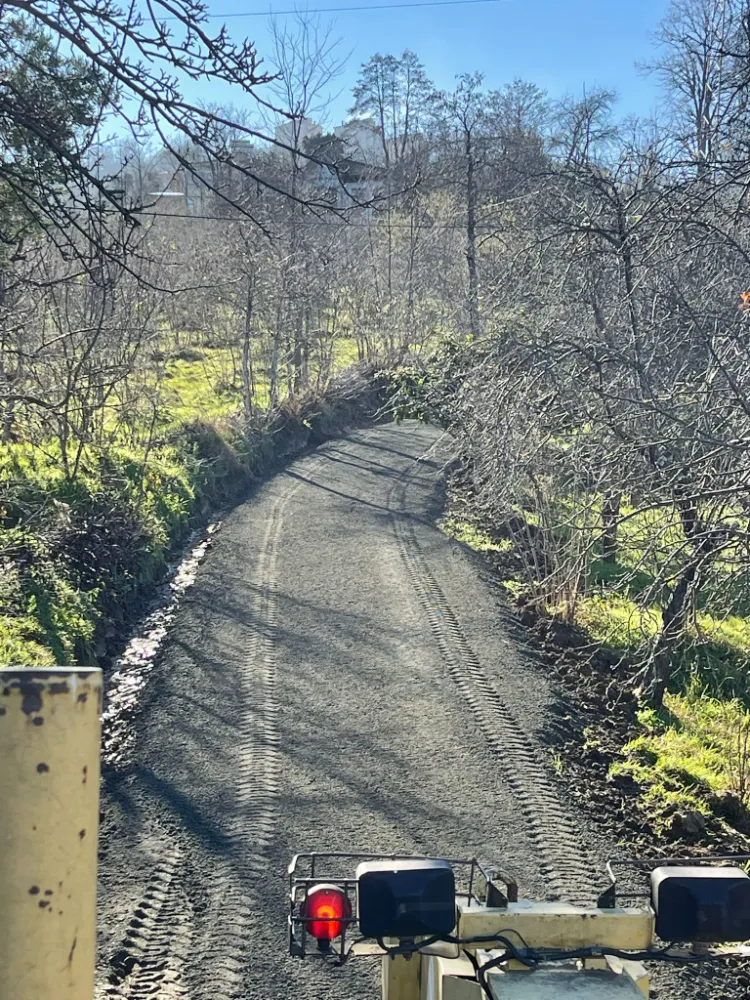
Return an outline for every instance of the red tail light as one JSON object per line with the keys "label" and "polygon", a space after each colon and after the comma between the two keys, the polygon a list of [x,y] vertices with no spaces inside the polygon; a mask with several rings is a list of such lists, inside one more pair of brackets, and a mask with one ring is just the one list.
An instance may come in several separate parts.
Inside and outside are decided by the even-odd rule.
{"label": "red tail light", "polygon": [[306,920],[307,931],[320,943],[327,943],[342,935],[346,922],[352,915],[351,904],[345,892],[337,886],[330,884],[320,884],[310,889],[301,910],[301,914]]}

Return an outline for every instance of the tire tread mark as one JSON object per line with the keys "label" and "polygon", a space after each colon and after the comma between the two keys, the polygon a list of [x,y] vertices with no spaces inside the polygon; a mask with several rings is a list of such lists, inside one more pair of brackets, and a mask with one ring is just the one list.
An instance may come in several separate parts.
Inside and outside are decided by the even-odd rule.
{"label": "tire tread mark", "polygon": [[507,781],[516,794],[531,839],[540,853],[542,871],[551,896],[586,901],[592,896],[590,873],[593,869],[583,853],[576,827],[566,814],[549,771],[485,672],[460,623],[425,560],[412,522],[406,510],[406,493],[414,465],[400,473],[389,494],[388,502],[398,546],[413,586],[451,678],[473,715],[492,752],[498,756]]}
{"label": "tire tread mark", "polygon": [[227,822],[228,856],[217,863],[210,890],[218,912],[214,914],[212,938],[203,957],[204,977],[195,996],[201,1000],[233,1000],[244,995],[243,984],[248,973],[252,934],[252,883],[262,877],[277,820],[281,754],[278,724],[279,700],[277,692],[276,638],[278,627],[277,557],[285,510],[303,482],[293,483],[276,498],[270,513],[256,568],[250,631],[239,691],[242,708],[236,749],[236,810]]}
{"label": "tire tread mark", "polygon": [[191,953],[192,937],[189,900],[182,890],[180,874],[184,864],[183,850],[176,840],[165,832],[160,837],[160,859],[148,882],[147,887],[131,919],[120,947],[111,960],[107,984],[99,987],[96,992],[96,1000],[136,1000],[157,996],[162,1000],[182,1000],[188,996],[183,979],[185,963]]}

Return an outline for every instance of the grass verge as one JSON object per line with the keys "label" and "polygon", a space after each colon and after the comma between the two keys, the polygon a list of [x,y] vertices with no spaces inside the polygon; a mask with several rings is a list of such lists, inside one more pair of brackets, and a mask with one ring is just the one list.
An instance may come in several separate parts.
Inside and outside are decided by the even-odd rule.
{"label": "grass verge", "polygon": [[[633,820],[634,829],[649,829],[659,839],[686,840],[694,844],[706,838],[737,846],[733,836],[750,834],[750,715],[746,680],[750,645],[750,621],[740,616],[719,620],[704,612],[698,613],[692,634],[679,652],[680,664],[660,712],[640,707],[632,697],[624,698],[620,682],[630,674],[643,643],[659,629],[656,609],[641,609],[628,593],[612,590],[582,596],[577,602],[574,622],[565,626],[550,608],[533,623],[548,661],[577,699],[583,695],[589,707],[588,724],[578,746],[569,747],[568,762],[577,756],[583,782],[591,780],[583,762],[597,763],[602,787],[595,803],[598,810],[622,796],[628,807],[619,807],[620,820],[628,809],[641,818]],[[491,527],[472,515],[465,495],[461,496],[461,515],[450,511],[439,523],[442,531],[490,560],[511,600],[521,606],[525,587],[512,541],[495,537]],[[568,765],[556,748],[552,754],[553,766],[559,769]]]}
{"label": "grass verge", "polygon": [[260,414],[250,427],[230,415],[176,422],[144,455],[117,442],[104,447],[88,447],[74,479],[66,476],[54,447],[39,448],[22,442],[0,448],[0,665],[97,664],[121,643],[145,590],[162,576],[170,550],[195,522],[220,506],[237,500],[258,480],[289,458],[363,420],[378,408],[380,387],[374,366],[363,364],[340,372],[325,391],[286,399],[277,410]]}

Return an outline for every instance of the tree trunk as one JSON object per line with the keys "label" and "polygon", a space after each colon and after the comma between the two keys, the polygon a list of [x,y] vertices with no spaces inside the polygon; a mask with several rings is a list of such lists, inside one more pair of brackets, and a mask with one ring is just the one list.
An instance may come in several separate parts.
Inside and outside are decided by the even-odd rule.
{"label": "tree trunk", "polygon": [[707,530],[701,519],[697,508],[691,500],[682,498],[678,502],[683,533],[693,549],[690,559],[680,573],[669,601],[662,613],[662,627],[647,669],[644,690],[650,701],[657,707],[661,707],[666,689],[671,678],[675,651],[678,643],[686,633],[692,608],[700,590],[701,578],[707,563],[714,559],[721,547],[721,535]]}
{"label": "tree trunk", "polygon": [[475,340],[480,335],[478,281],[476,242],[476,198],[477,200],[474,156],[471,133],[467,131],[465,139],[465,148],[467,175],[467,245],[466,252],[469,280],[469,313],[471,334]]}
{"label": "tree trunk", "polygon": [[[0,440],[5,444],[10,443],[13,437],[13,428],[15,417],[15,405],[12,395],[12,387],[14,379],[7,366],[6,359],[6,339],[4,333],[0,338],[0,406],[2,406],[2,417],[1,421],[2,427]],[[5,274],[0,273],[0,310],[4,310],[6,294]],[[2,395],[7,393],[7,398],[2,399]]]}
{"label": "tree trunk", "polygon": [[601,555],[603,560],[609,562],[615,561],[618,549],[618,520],[622,496],[622,492],[611,492],[606,495],[603,504],[601,518],[602,524],[601,547]]}
{"label": "tree trunk", "polygon": [[251,274],[248,281],[242,351],[242,384],[245,420],[249,422],[253,414],[253,381],[252,358],[252,330],[254,278]]}
{"label": "tree trunk", "polygon": [[298,304],[296,312],[295,326],[292,346],[291,359],[289,368],[290,378],[289,382],[291,394],[296,394],[302,386],[303,356],[303,339],[304,319],[301,307]]}
{"label": "tree trunk", "polygon": [[662,614],[662,628],[651,657],[644,688],[650,702],[657,708],[662,707],[664,695],[672,675],[674,654],[678,643],[685,633],[691,603],[690,599],[694,588],[698,571],[697,562],[693,562],[682,573]]}
{"label": "tree trunk", "polygon": [[276,331],[273,337],[269,376],[269,380],[270,384],[269,389],[270,403],[271,407],[275,407],[278,403],[279,399],[278,385],[279,373],[279,354],[281,315],[281,310],[277,310],[276,323]]}

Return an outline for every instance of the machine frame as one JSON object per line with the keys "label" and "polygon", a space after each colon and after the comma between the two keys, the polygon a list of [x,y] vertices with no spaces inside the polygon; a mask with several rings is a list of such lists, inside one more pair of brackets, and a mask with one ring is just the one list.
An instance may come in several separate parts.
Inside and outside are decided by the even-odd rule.
{"label": "machine frame", "polygon": [[[643,877],[651,870],[668,864],[683,865],[748,864],[750,855],[690,859],[686,858],[618,859],[607,864],[610,883],[593,906],[519,899],[517,881],[501,868],[476,860],[423,858],[419,860],[448,860],[457,876],[455,933],[442,938],[373,941],[358,936],[357,879],[350,874],[364,860],[415,860],[412,854],[318,853],[296,854],[289,868],[289,951],[299,958],[316,955],[339,964],[358,956],[380,956],[382,963],[382,1000],[555,1000],[568,996],[581,1000],[642,1000],[649,997],[649,976],[643,961],[655,960],[691,963],[730,954],[707,948],[665,947],[655,939],[655,916],[649,892],[622,886],[615,872],[629,870]],[[320,946],[308,935],[305,903],[309,891],[322,882],[340,887],[349,902],[351,915],[341,920],[342,931],[335,941]],[[749,949],[732,948],[731,955],[750,955]],[[635,905],[620,905],[621,901],[637,901]]]}

